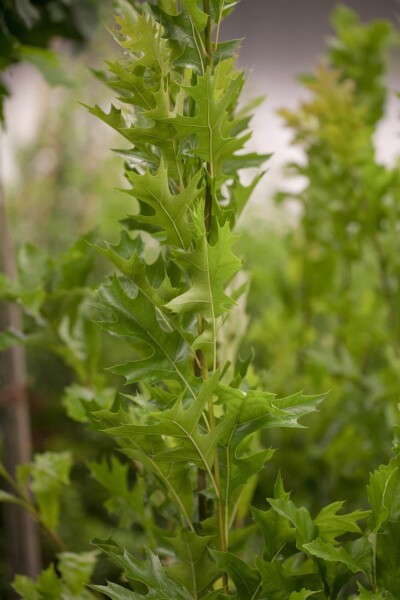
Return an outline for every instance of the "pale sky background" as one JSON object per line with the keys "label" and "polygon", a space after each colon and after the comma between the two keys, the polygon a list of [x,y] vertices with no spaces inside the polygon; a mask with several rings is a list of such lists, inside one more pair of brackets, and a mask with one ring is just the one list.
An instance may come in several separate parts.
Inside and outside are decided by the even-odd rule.
{"label": "pale sky background", "polygon": [[[299,75],[313,70],[326,47],[325,42],[333,33],[330,23],[330,14],[336,5],[343,4],[356,11],[363,22],[378,18],[390,19],[396,27],[400,22],[397,17],[400,13],[400,4],[395,0],[350,0],[346,2],[336,2],[332,0],[242,0],[231,17],[225,22],[224,33],[225,38],[245,37],[240,58],[241,65],[251,69],[246,93],[250,96],[265,94],[267,98],[263,106],[258,109],[253,124],[255,130],[254,141],[257,150],[274,153],[269,165],[269,171],[256,193],[256,200],[263,202],[282,184],[281,166],[290,158],[299,157],[299,150],[290,147],[291,133],[283,128],[281,120],[276,114],[277,109],[282,107],[295,108],[306,94],[296,79]],[[392,54],[388,78],[390,91],[385,118],[380,126],[376,136],[377,155],[379,160],[391,164],[400,152],[400,99],[395,95],[400,89],[400,54],[398,50]],[[296,187],[296,182],[289,183],[285,181],[285,187]]]}
{"label": "pale sky background", "polygon": [[[276,111],[280,107],[295,107],[306,94],[295,78],[300,74],[313,70],[325,48],[324,42],[331,33],[329,15],[337,2],[330,0],[242,0],[231,17],[226,22],[223,29],[223,38],[245,37],[239,62],[250,70],[246,92],[248,98],[262,94],[267,96],[266,102],[259,108],[253,121],[254,134],[252,146],[262,152],[273,152],[268,174],[256,193],[256,202],[263,202],[282,184],[281,165],[289,159],[299,155],[299,151],[290,147],[290,133],[284,129]],[[16,149],[34,139],[41,119],[46,118],[51,93],[39,74],[32,67],[22,66],[13,72],[11,79],[12,98],[7,104],[8,133],[0,138],[0,175],[6,182],[15,180],[18,176],[14,158]],[[400,90],[399,51],[392,56],[388,80],[391,91],[385,120],[380,126],[376,139],[379,160],[391,163],[396,155],[400,155],[400,101],[395,95],[395,90]],[[394,0],[349,0],[344,4],[356,10],[363,20],[375,18],[387,18],[397,23],[396,15],[400,13],[400,5]],[[108,136],[101,127],[99,131],[99,144],[103,144],[107,152],[109,145]]]}

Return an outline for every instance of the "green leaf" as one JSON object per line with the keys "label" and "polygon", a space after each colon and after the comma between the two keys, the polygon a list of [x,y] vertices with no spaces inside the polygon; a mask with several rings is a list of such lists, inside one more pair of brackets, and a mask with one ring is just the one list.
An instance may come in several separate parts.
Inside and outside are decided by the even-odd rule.
{"label": "green leaf", "polygon": [[302,417],[317,410],[318,404],[324,399],[324,395],[316,396],[305,396],[301,392],[285,398],[277,398],[274,393],[252,390],[245,392],[220,384],[216,391],[220,402],[225,405],[229,415],[237,415],[235,435],[239,441],[249,434],[262,429],[278,427],[300,428],[304,427],[297,421]]}
{"label": "green leaf", "polygon": [[169,53],[168,42],[163,36],[163,29],[154,19],[145,4],[141,12],[124,0],[118,0],[118,6],[120,14],[116,16],[115,20],[118,27],[114,32],[117,42],[130,53],[133,59],[135,70],[142,68],[148,68],[156,79],[168,75]]}
{"label": "green leaf", "polygon": [[105,113],[97,104],[92,108],[84,104],[89,112],[103,121],[118,132],[133,144],[134,148],[128,151],[118,151],[139,164],[140,166],[147,165],[157,169],[159,165],[158,155],[154,153],[153,148],[157,147],[161,151],[168,169],[169,176],[175,180],[182,180],[181,166],[177,158],[178,147],[174,137],[174,127],[167,120],[169,112],[167,98],[161,98],[159,94],[152,94],[149,101],[153,107],[148,111],[143,113],[138,125],[129,126],[122,114],[120,109],[116,109],[112,104],[109,113]]}
{"label": "green leaf", "polygon": [[268,599],[269,600],[287,600],[295,590],[295,580],[286,573],[282,564],[280,561],[266,562],[257,557],[256,560],[256,565],[262,576],[262,589]]}
{"label": "green leaf", "polygon": [[400,519],[394,522],[390,521],[386,522],[377,536],[376,563],[376,574],[378,583],[381,588],[386,590],[391,593],[396,598],[400,597]]}
{"label": "green leaf", "polygon": [[194,216],[196,248],[191,252],[174,251],[174,260],[191,275],[192,287],[166,304],[166,307],[177,313],[197,312],[206,318],[214,320],[224,312],[233,306],[234,302],[225,292],[225,287],[240,268],[241,262],[231,251],[235,238],[232,234],[227,223],[222,227],[218,227],[218,236],[216,241],[212,246],[207,240],[203,216],[198,211]]}
{"label": "green leaf", "polygon": [[38,596],[40,600],[61,600],[62,596],[63,588],[61,580],[58,577],[55,568],[52,563],[46,570],[42,571],[38,578],[37,582],[37,586]]}
{"label": "green leaf", "polygon": [[261,578],[258,572],[250,567],[236,556],[229,552],[221,552],[213,550],[211,554],[216,562],[220,569],[228,573],[234,583],[238,597],[242,600],[252,600],[261,583]]}
{"label": "green leaf", "polygon": [[[125,455],[132,459],[140,461],[147,470],[155,476],[165,491],[167,496],[176,507],[180,516],[182,524],[187,527],[191,528],[192,516],[194,505],[193,484],[190,466],[179,461],[174,464],[170,462],[157,461],[158,452],[159,454],[167,453],[170,449],[164,441],[160,440],[156,440],[151,436],[148,438],[138,440],[130,439],[129,446],[122,449]],[[127,445],[126,440],[123,445]]]}
{"label": "green leaf", "polygon": [[214,20],[218,21],[229,14],[230,14],[233,9],[239,2],[239,0],[211,0],[212,12]]}
{"label": "green leaf", "polygon": [[319,533],[319,537],[326,542],[334,543],[337,537],[349,532],[356,533],[362,533],[357,523],[360,520],[366,519],[370,515],[370,511],[363,511],[359,510],[343,515],[338,515],[337,512],[342,509],[344,502],[337,501],[323,508],[314,520],[315,525],[318,527]]}
{"label": "green leaf", "polygon": [[75,384],[66,388],[62,399],[62,403],[67,413],[68,417],[80,423],[86,423],[90,420],[87,415],[86,407],[95,400],[97,406],[105,409],[109,409],[112,407],[115,397],[115,390],[111,388],[104,388],[100,390],[96,390]]}
{"label": "green leaf", "polygon": [[201,30],[196,27],[193,11],[191,12],[184,10],[177,14],[172,11],[168,12],[163,10],[160,6],[155,5],[151,8],[156,14],[165,29],[165,34],[169,39],[171,44],[176,45],[178,49],[174,50],[172,63],[174,67],[191,68],[197,73],[202,74],[205,69],[205,61],[203,35],[202,34],[207,22],[207,16],[203,17],[204,13],[199,11],[200,26]]}
{"label": "green leaf", "polygon": [[307,548],[307,544],[316,538],[318,531],[317,527],[314,524],[308,511],[305,507],[297,508],[291,500],[284,498],[279,498],[275,499],[267,498],[268,501],[273,509],[280,515],[290,521],[295,528],[297,543],[299,549]]}
{"label": "green leaf", "polygon": [[110,540],[105,543],[94,539],[94,543],[116,563],[124,569],[124,575],[130,580],[145,584],[150,592],[145,596],[150,600],[169,600],[173,598],[177,600],[192,600],[192,596],[185,588],[168,577],[158,557],[149,550],[146,551],[146,559],[142,561],[135,558],[129,553]]}
{"label": "green leaf", "polygon": [[178,533],[178,536],[166,539],[166,541],[175,551],[176,555],[176,559],[174,563],[166,568],[167,575],[185,587],[191,594],[195,598],[201,598],[210,586],[219,576],[219,572],[214,563],[210,561],[209,550],[214,541],[213,536],[200,536],[193,532],[183,530]]}
{"label": "green leaf", "polygon": [[[161,7],[152,5],[152,9],[159,19],[165,29],[165,34],[168,38],[171,44],[177,46],[172,63],[173,67],[189,68],[193,69],[196,74],[204,75],[205,67],[204,28],[207,22],[207,15],[201,11],[196,7],[196,3],[192,1],[185,3],[189,8],[175,15],[176,11],[163,11]],[[214,45],[213,54],[213,64],[217,65],[222,61],[236,56],[241,42],[241,40],[228,40]]]}
{"label": "green leaf", "polygon": [[12,585],[13,589],[18,593],[23,600],[39,600],[38,591],[37,591],[35,582],[28,577],[23,575],[16,575],[16,576]]}
{"label": "green leaf", "polygon": [[37,454],[31,467],[32,483],[31,487],[38,505],[41,519],[44,524],[51,529],[56,529],[58,524],[59,516],[61,494],[64,486],[69,483],[69,474],[72,464],[72,454],[67,451],[62,453],[47,452],[42,454]]}
{"label": "green leaf", "polygon": [[141,425],[122,425],[105,430],[109,435],[120,436],[130,439],[135,438],[140,447],[142,435],[146,446],[148,437],[159,437],[161,442],[166,436],[174,438],[174,445],[165,448],[162,453],[158,447],[156,456],[158,462],[192,462],[198,467],[206,470],[210,475],[214,457],[214,452],[219,439],[224,432],[225,424],[208,432],[201,431],[199,425],[208,401],[218,381],[219,373],[217,370],[210,379],[203,382],[200,392],[194,401],[186,409],[184,405],[182,396],[178,398],[171,409],[155,412],[149,414],[149,424]]}
{"label": "green leaf", "polygon": [[17,575],[13,584],[13,588],[19,593],[24,600],[62,600],[63,596],[63,586],[61,580],[58,578],[53,563],[47,569],[41,572],[36,583],[29,578],[21,575]]}
{"label": "green leaf", "polygon": [[182,0],[182,4],[183,8],[188,14],[190,19],[197,31],[199,33],[203,32],[207,24],[208,20],[208,15],[204,12],[199,9],[197,0]]}
{"label": "green leaf", "polygon": [[200,170],[190,181],[183,191],[178,194],[171,194],[169,189],[168,172],[163,160],[162,160],[158,171],[152,175],[148,170],[142,176],[133,172],[128,173],[129,180],[132,185],[132,193],[139,202],[144,204],[152,210],[152,214],[144,214],[136,215],[132,220],[137,223],[139,229],[141,224],[152,224],[158,229],[162,229],[165,233],[164,243],[184,249],[191,244],[191,235],[188,225],[188,212],[192,207],[198,196],[202,193],[203,188],[197,188],[202,174]]}
{"label": "green leaf", "polygon": [[126,101],[141,109],[137,112],[134,124],[125,121],[120,111],[113,107],[108,115],[98,107],[89,108],[90,112],[103,120],[134,144],[134,148],[128,153],[142,168],[144,163],[159,168],[159,150],[161,150],[171,178],[183,183],[182,165],[177,156],[179,149],[174,137],[174,128],[168,121],[174,113],[173,108],[174,101],[177,99],[175,77],[170,77],[170,61],[172,46],[164,36],[164,27],[155,20],[147,4],[134,8],[128,2],[119,2],[120,14],[117,19],[116,41],[129,52],[129,61],[120,61],[109,65],[113,76],[107,84],[117,89],[122,89],[126,96]]}
{"label": "green leaf", "polygon": [[157,319],[166,330],[175,331],[182,339],[182,345],[192,339],[192,335],[183,329],[179,323],[164,306],[165,302],[176,294],[165,271],[165,264],[161,257],[151,266],[147,264],[143,257],[145,249],[139,237],[132,239],[127,231],[122,231],[119,244],[105,248],[95,246],[99,252],[109,260],[125,275],[134,281],[134,283],[147,300],[153,304]]}
{"label": "green leaf", "polygon": [[283,549],[287,543],[294,541],[295,537],[293,529],[289,524],[287,519],[279,514],[274,510],[263,511],[252,507],[251,512],[262,534],[264,541],[264,559],[268,562],[272,562],[279,554]]}
{"label": "green leaf", "polygon": [[15,287],[14,292],[18,300],[29,313],[37,316],[45,297],[45,293],[44,286],[51,269],[52,263],[47,253],[32,244],[25,244],[20,250],[17,257],[18,273],[18,279]]}
{"label": "green leaf", "polygon": [[[318,530],[313,522],[309,513],[305,507],[297,508],[294,503],[290,500],[290,494],[284,490],[283,483],[279,474],[274,488],[275,499],[268,498],[267,500],[275,512],[282,517],[286,519],[294,526],[298,549],[302,550],[306,543],[316,538]],[[288,537],[289,531],[284,529],[278,521],[278,525],[283,529],[282,534],[283,538]]]}
{"label": "green leaf", "polygon": [[306,590],[304,588],[298,592],[292,592],[289,598],[289,600],[305,600],[310,597],[318,593],[317,591]]}
{"label": "green leaf", "polygon": [[63,581],[66,585],[69,591],[74,595],[78,595],[84,592],[85,586],[89,583],[95,567],[98,553],[97,551],[93,551],[89,552],[76,553],[68,552],[64,552],[58,555],[58,569],[61,575]]}
{"label": "green leaf", "polygon": [[224,162],[222,171],[225,174],[233,176],[237,175],[238,170],[252,168],[260,168],[267,160],[271,158],[271,154],[260,154],[253,152],[249,153],[242,154],[237,155],[233,155]]}
{"label": "green leaf", "polygon": [[198,143],[187,152],[210,164],[212,169],[211,175],[213,179],[213,173],[219,173],[225,161],[231,158],[234,153],[243,148],[245,143],[249,138],[248,134],[238,137],[232,135],[233,121],[229,120],[227,111],[235,105],[244,82],[243,75],[240,73],[231,78],[230,82],[218,100],[217,88],[220,65],[218,65],[214,73],[208,68],[204,75],[198,77],[196,86],[184,86],[185,93],[196,102],[196,113],[194,117],[178,115],[164,122],[172,124],[176,132],[174,138],[179,139],[195,136]]}
{"label": "green leaf", "polygon": [[344,547],[337,547],[320,539],[316,539],[313,541],[303,545],[304,550],[308,553],[329,562],[339,562],[347,566],[352,573],[364,572],[364,570],[360,564],[346,551]]}
{"label": "green leaf", "polygon": [[[361,23],[356,13],[347,6],[338,5],[332,15],[332,24],[336,35],[329,45],[329,60],[333,68],[338,69],[343,80],[352,80],[354,86],[358,104],[363,106],[366,110],[364,119],[369,123],[375,124],[383,115],[387,92],[384,82],[384,75],[387,68],[387,50],[397,42],[390,22],[382,19],[376,19],[369,23]],[[353,60],[356,52],[358,60]],[[371,56],[375,57],[371,63]]]}
{"label": "green leaf", "polygon": [[254,176],[252,180],[249,185],[243,185],[238,177],[234,182],[234,185],[232,186],[233,212],[235,216],[236,221],[239,219],[247,204],[251,196],[258,184],[265,175],[265,171],[264,171]]}
{"label": "green leaf", "polygon": [[359,592],[359,597],[358,595],[359,600],[395,600],[393,596],[389,595],[385,592],[374,592],[365,590],[358,582]]}
{"label": "green leaf", "polygon": [[104,459],[100,462],[92,462],[88,463],[88,467],[93,478],[101,484],[106,489],[110,497],[105,501],[105,506],[109,512],[119,516],[122,527],[129,527],[133,521],[139,523],[143,521],[143,498],[144,492],[141,478],[136,480],[133,486],[129,485],[129,474],[130,468],[129,463],[122,464],[115,456],[111,455],[110,460]]}
{"label": "green leaf", "polygon": [[235,454],[239,444],[251,434],[264,429],[280,427],[303,427],[297,420],[303,416],[315,411],[317,406],[322,400],[324,396],[305,396],[300,393],[284,398],[277,399],[273,393],[251,390],[246,393],[240,390],[220,384],[216,390],[219,402],[224,405],[228,416],[231,417],[231,424],[228,428],[224,443],[229,445],[231,453]]}
{"label": "green leaf", "polygon": [[400,514],[400,474],[399,463],[400,459],[397,457],[392,459],[388,465],[381,465],[375,472],[371,474],[369,484],[367,487],[368,498],[372,511],[370,522],[373,531],[378,531],[379,529],[386,520],[396,520]]}
{"label": "green leaf", "polygon": [[146,597],[141,594],[136,593],[128,589],[114,583],[108,582],[106,586],[100,585],[95,585],[89,586],[93,589],[107,596],[113,600],[140,600]]}
{"label": "green leaf", "polygon": [[99,323],[102,328],[114,334],[125,337],[136,350],[141,349],[145,358],[114,367],[114,372],[123,375],[129,383],[145,380],[150,383],[159,381],[163,379],[176,380],[183,386],[190,389],[193,384],[188,362],[189,356],[189,347],[180,334],[171,327],[169,323],[158,319],[158,311],[154,301],[155,296],[152,298],[133,282],[113,277],[109,285],[102,287],[100,291],[101,307],[111,314],[112,320],[104,320]]}
{"label": "green leaf", "polygon": [[247,456],[241,456],[240,447],[251,434],[266,429],[280,427],[303,427],[298,422],[298,418],[315,410],[322,397],[306,397],[299,393],[287,398],[276,399],[274,394],[251,390],[246,394],[240,390],[232,388],[220,384],[215,391],[220,403],[224,405],[226,412],[225,422],[226,426],[225,436],[221,439],[220,443],[225,449],[223,454],[224,458],[221,463],[223,478],[223,494],[226,501],[234,491],[251,477],[260,471],[266,461],[272,457],[273,453],[271,449],[253,453]]}
{"label": "green leaf", "polygon": [[[190,475],[190,468],[188,464],[179,462],[175,463],[158,461],[158,456],[171,451],[171,447],[163,437],[150,436],[133,436],[125,437],[121,443],[123,452],[131,459],[141,462],[146,469],[156,477],[169,498],[177,508],[184,525],[191,527],[191,518],[194,503],[192,481]],[[107,411],[99,411],[92,414],[96,428],[102,430],[121,426],[121,424],[132,424],[132,418],[122,411],[115,413]]]}

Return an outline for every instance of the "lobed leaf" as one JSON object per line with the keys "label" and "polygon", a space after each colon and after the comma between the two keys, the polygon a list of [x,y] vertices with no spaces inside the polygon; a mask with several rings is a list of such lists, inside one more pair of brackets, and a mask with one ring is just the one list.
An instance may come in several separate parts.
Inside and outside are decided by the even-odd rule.
{"label": "lobed leaf", "polygon": [[289,524],[287,519],[271,508],[269,511],[263,511],[252,507],[251,512],[261,532],[264,542],[264,549],[263,554],[264,558],[267,562],[271,562],[276,559],[285,546],[295,540],[295,534],[293,529]]}
{"label": "lobed leaf", "polygon": [[196,248],[189,252],[175,251],[173,256],[175,261],[189,274],[192,280],[192,285],[189,290],[177,296],[165,305],[166,307],[175,312],[180,314],[188,312],[197,312],[206,318],[214,320],[234,305],[234,301],[225,293],[225,287],[240,268],[241,262],[232,252],[232,246],[235,240],[227,223],[222,227],[218,227],[218,233],[216,241],[212,246],[207,240],[203,216],[198,210],[194,215],[195,237]]}
{"label": "lobed leaf", "polygon": [[113,320],[104,320],[100,322],[101,327],[111,333],[125,338],[136,349],[141,348],[144,358],[114,367],[114,372],[124,376],[129,383],[145,380],[151,383],[166,379],[178,381],[184,388],[190,389],[193,384],[188,362],[189,356],[189,346],[178,331],[171,327],[168,321],[161,322],[157,319],[158,309],[155,299],[156,295],[149,296],[144,289],[125,279],[119,279],[114,276],[108,286],[103,286],[100,291],[101,306],[111,314]]}
{"label": "lobed leaf", "polygon": [[235,586],[237,595],[242,600],[252,600],[259,589],[261,585],[261,578],[259,573],[257,570],[250,567],[235,555],[229,552],[221,552],[213,550],[211,554],[219,567],[230,576]]}
{"label": "lobed leaf", "polygon": [[363,572],[363,567],[346,551],[344,547],[337,547],[318,538],[308,543],[305,543],[303,547],[307,553],[322,559],[328,562],[339,562],[345,565],[354,573]]}
{"label": "lobed leaf", "polygon": [[321,539],[327,542],[334,543],[337,537],[349,532],[356,533],[361,533],[361,528],[357,525],[358,521],[366,519],[370,515],[370,511],[357,510],[347,514],[339,515],[337,513],[343,506],[344,502],[337,501],[323,508],[314,520],[315,525],[318,527],[319,535]]}
{"label": "lobed leaf", "polygon": [[104,542],[98,540],[94,540],[95,545],[109,556],[113,561],[124,569],[124,574],[129,580],[142,583],[150,590],[146,596],[150,600],[169,600],[173,598],[177,600],[193,600],[191,594],[181,585],[174,581],[166,575],[165,571],[158,557],[149,550],[146,551],[146,559],[142,561],[135,558],[128,552],[120,547],[111,540]]}
{"label": "lobed leaf", "polygon": [[377,536],[376,547],[376,574],[378,583],[381,588],[392,594],[396,598],[400,596],[400,520],[386,522]]}
{"label": "lobed leaf", "polygon": [[144,596],[119,585],[111,582],[107,582],[107,585],[92,585],[91,588],[100,593],[105,595],[113,600],[138,600],[143,599]]}
{"label": "lobed leaf", "polygon": [[396,520],[400,514],[400,481],[399,458],[395,456],[388,465],[381,465],[375,472],[371,474],[369,484],[367,488],[368,499],[372,510],[370,522],[373,531],[378,531],[382,525],[387,520]]}
{"label": "lobed leaf", "polygon": [[209,590],[211,585],[219,576],[220,572],[214,563],[210,560],[209,549],[215,542],[214,536],[199,535],[194,532],[183,530],[176,535],[165,540],[174,549],[176,558],[174,562],[171,566],[166,567],[167,575],[185,587],[191,594],[195,598],[200,598]]}
{"label": "lobed leaf", "polygon": [[229,120],[227,111],[236,104],[239,94],[244,82],[243,75],[239,73],[232,78],[226,90],[222,93],[222,97],[217,100],[217,84],[220,65],[218,65],[213,74],[208,67],[205,74],[198,77],[196,86],[183,86],[187,95],[191,97],[196,104],[196,112],[195,116],[176,115],[174,118],[164,121],[174,126],[175,131],[174,138],[178,140],[194,135],[197,141],[196,145],[190,149],[190,154],[197,157],[211,165],[212,173],[219,173],[226,161],[230,159],[233,154],[244,147],[245,142],[249,139],[249,135],[238,137],[232,135],[233,122]]}
{"label": "lobed leaf", "polygon": [[132,172],[127,173],[129,180],[132,185],[132,193],[138,201],[151,209],[152,214],[138,214],[132,219],[138,229],[143,224],[149,224],[164,231],[164,243],[184,249],[189,247],[192,239],[189,227],[189,210],[193,208],[195,201],[202,192],[204,188],[198,188],[202,173],[200,171],[191,179],[186,187],[178,194],[171,194],[169,187],[168,171],[162,160],[156,173],[152,174],[148,171],[142,175]]}

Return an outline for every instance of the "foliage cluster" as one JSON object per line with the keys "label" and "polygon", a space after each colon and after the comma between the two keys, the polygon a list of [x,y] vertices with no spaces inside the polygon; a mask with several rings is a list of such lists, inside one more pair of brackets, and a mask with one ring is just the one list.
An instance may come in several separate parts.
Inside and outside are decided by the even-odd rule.
{"label": "foliage cluster", "polygon": [[[314,412],[323,397],[296,393],[280,398],[254,384],[254,366],[240,355],[240,300],[247,288],[235,247],[235,225],[261,175],[245,187],[240,178],[240,170],[263,165],[267,157],[244,151],[252,106],[237,107],[245,76],[234,64],[239,41],[220,42],[220,24],[236,3],[222,0],[162,0],[150,3],[119,3],[114,37],[124,50],[123,59],[108,63],[108,73],[100,75],[117,94],[123,108],[112,107],[108,114],[98,106],[88,109],[115,129],[133,145],[123,152],[133,209],[117,245],[97,245],[93,239],[80,242],[59,261],[50,260],[31,246],[21,253],[19,281],[0,280],[0,296],[21,303],[30,318],[27,335],[7,331],[0,336],[3,347],[15,342],[41,343],[62,357],[77,375],[77,384],[68,389],[64,401],[71,418],[89,425],[95,440],[106,439],[109,445],[100,459],[88,460],[87,469],[107,492],[106,508],[117,527],[114,539],[95,540],[96,552],[68,552],[59,534],[60,503],[69,479],[72,463],[71,452],[46,452],[11,475],[1,466],[1,474],[12,491],[1,491],[0,501],[13,502],[28,510],[59,547],[57,566],[50,565],[35,582],[20,574],[13,585],[24,600],[108,597],[115,600],[221,599],[236,596],[242,600],[363,599],[398,598],[400,594],[399,545],[399,447],[395,442],[392,460],[371,473],[366,495],[369,509],[344,513],[340,500],[326,505],[314,515],[293,503],[279,475],[265,505],[249,509],[260,471],[275,453],[259,437],[283,429],[301,429],[300,419]],[[312,156],[306,168],[311,185],[304,193],[304,223],[320,217],[319,209],[309,199],[315,184],[330,204],[332,183],[321,185],[319,171],[341,184],[345,176],[330,171],[339,122],[329,123],[319,137],[319,125],[325,125],[324,102],[319,98],[314,108],[322,112],[321,120],[291,117]],[[114,337],[125,358],[111,370],[126,379],[127,393],[117,393],[101,370],[97,336],[92,321],[94,314],[100,327]],[[118,270],[101,288],[95,314],[92,306],[92,291],[86,284],[95,250]],[[379,117],[374,90],[381,90],[379,68],[375,87],[360,86],[355,113],[347,105],[342,119],[351,119],[363,106],[372,119]],[[100,552],[110,558],[124,574],[100,585],[89,585]],[[371,157],[363,134],[359,156],[348,155],[350,175],[367,172],[369,186],[377,182],[362,160]],[[327,82],[338,88],[337,102],[348,101],[348,72],[342,78],[327,72]],[[321,216],[321,237],[309,239],[311,249],[334,243],[334,235],[324,237],[325,219]],[[332,50],[332,60],[345,65],[349,58],[338,46]],[[380,211],[382,192],[367,188]],[[340,143],[334,155],[339,160],[347,150]],[[359,210],[360,196],[353,199],[353,210]],[[354,23],[354,30],[371,35]],[[308,273],[316,274],[307,261]],[[318,79],[312,83],[318,93]]]}
{"label": "foliage cluster", "polygon": [[[398,422],[399,323],[398,314],[400,279],[398,260],[399,184],[400,171],[397,163],[391,167],[381,164],[376,157],[374,141],[387,99],[387,91],[382,80],[387,68],[387,50],[395,41],[395,35],[389,23],[378,21],[362,26],[352,11],[341,6],[334,12],[333,23],[336,35],[329,45],[325,60],[314,75],[301,78],[309,96],[297,111],[280,111],[294,136],[294,143],[303,150],[304,160],[286,165],[289,175],[302,178],[302,190],[296,194],[281,191],[276,200],[283,205],[294,200],[301,209],[299,225],[287,232],[255,237],[245,248],[253,286],[249,298],[249,310],[254,317],[247,341],[255,347],[255,363],[261,383],[283,394],[291,393],[294,387],[307,390],[331,390],[320,416],[311,423],[308,438],[281,434],[274,441],[281,449],[276,459],[291,487],[300,493],[302,500],[320,508],[330,498],[346,497],[355,506],[362,504],[368,472],[389,456],[392,426]],[[304,464],[303,451],[315,458]],[[268,262],[260,264],[257,257],[268,255]],[[325,492],[314,495],[316,487]]]}

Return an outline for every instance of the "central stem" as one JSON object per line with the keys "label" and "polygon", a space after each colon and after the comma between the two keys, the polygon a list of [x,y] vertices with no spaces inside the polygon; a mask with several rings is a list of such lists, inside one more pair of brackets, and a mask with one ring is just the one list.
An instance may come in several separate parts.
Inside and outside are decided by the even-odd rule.
{"label": "central stem", "polygon": [[[218,448],[216,448],[214,458],[214,475],[216,487],[216,503],[219,532],[220,551],[226,552],[228,548],[226,533],[225,514],[221,494],[221,484],[220,469],[218,453]],[[204,218],[204,222],[207,239],[209,241],[211,233],[212,223],[212,205],[213,199],[211,183],[213,175],[213,165],[209,162],[206,167],[207,173],[205,193]],[[211,19],[210,0],[203,0],[203,11],[209,16],[205,30],[205,40],[206,62],[208,68],[212,71],[213,63],[213,51],[211,35]],[[208,408],[210,428],[211,430],[215,429],[215,419],[212,395],[210,394],[208,400]],[[224,592],[228,593],[228,576],[225,571],[223,574],[223,584]],[[204,363],[204,354],[202,357],[203,376],[208,377],[208,365]],[[213,367],[215,368],[216,364],[216,358],[214,355]],[[201,321],[200,328],[205,327]]]}
{"label": "central stem", "polygon": [[[212,165],[207,162],[207,183],[205,193],[205,209],[204,218],[207,237],[209,239],[211,228],[212,204],[212,194],[210,180],[212,173]],[[206,62],[208,68],[212,69],[213,63],[213,51],[211,33],[210,1],[211,0],[203,0],[203,6],[204,12],[209,16],[205,30],[205,40]]]}
{"label": "central stem", "polygon": [[205,40],[206,60],[207,66],[211,66],[212,64],[213,53],[211,35],[211,19],[210,12],[211,14],[210,5],[210,0],[203,0],[203,7],[204,13],[208,15],[208,21],[205,30]]}

